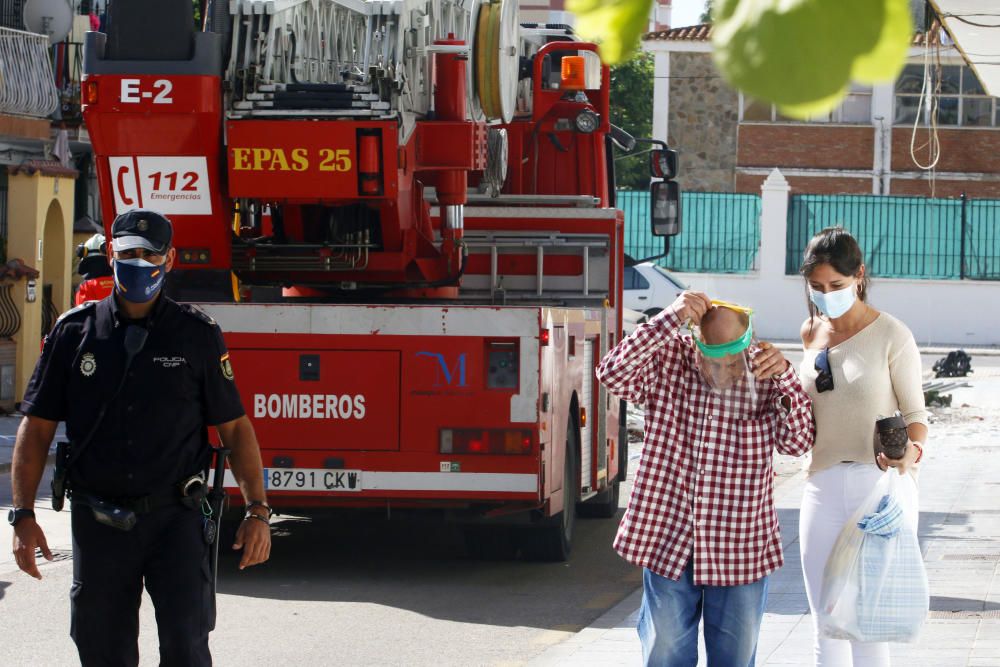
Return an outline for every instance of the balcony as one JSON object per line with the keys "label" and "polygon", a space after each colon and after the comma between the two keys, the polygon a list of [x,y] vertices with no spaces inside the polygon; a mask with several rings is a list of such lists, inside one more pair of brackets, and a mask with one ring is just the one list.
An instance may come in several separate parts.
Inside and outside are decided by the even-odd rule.
{"label": "balcony", "polygon": [[48,36],[0,27],[0,114],[46,120],[60,105],[60,96],[56,85],[51,61]]}

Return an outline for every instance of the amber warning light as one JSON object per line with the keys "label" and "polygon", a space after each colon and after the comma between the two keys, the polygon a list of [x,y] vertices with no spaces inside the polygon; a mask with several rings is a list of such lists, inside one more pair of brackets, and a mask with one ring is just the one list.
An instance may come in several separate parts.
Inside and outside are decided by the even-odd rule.
{"label": "amber warning light", "polygon": [[561,90],[585,90],[586,86],[585,78],[585,60],[584,56],[563,56],[561,63]]}

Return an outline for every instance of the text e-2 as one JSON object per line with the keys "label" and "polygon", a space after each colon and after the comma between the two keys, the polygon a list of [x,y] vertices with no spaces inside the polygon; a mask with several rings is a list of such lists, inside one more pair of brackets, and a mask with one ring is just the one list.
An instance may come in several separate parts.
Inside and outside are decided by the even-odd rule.
{"label": "text e-2", "polygon": [[143,90],[141,79],[121,79],[121,93],[120,98],[122,103],[139,103],[144,100],[151,99],[154,104],[171,104],[173,100],[171,95],[173,84],[169,79],[159,79],[153,82],[150,90]]}

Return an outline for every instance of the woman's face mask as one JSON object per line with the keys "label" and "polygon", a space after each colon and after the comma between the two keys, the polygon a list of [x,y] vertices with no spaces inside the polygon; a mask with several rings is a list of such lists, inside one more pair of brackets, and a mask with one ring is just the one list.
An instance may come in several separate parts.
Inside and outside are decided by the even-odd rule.
{"label": "woman's face mask", "polygon": [[824,293],[809,287],[810,298],[819,311],[827,317],[833,319],[841,317],[852,307],[856,299],[857,291],[856,283],[853,283],[842,289]]}
{"label": "woman's face mask", "polygon": [[115,259],[113,263],[114,267],[114,279],[117,292],[125,299],[134,303],[146,303],[153,299],[161,289],[166,273],[165,263],[160,265],[153,264],[142,258],[134,258],[130,259]]}

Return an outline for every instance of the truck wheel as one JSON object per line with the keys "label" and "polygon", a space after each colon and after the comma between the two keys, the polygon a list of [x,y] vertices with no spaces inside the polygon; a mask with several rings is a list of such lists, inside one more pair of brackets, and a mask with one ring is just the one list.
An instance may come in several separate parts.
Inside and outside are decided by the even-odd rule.
{"label": "truck wheel", "polygon": [[592,498],[579,505],[577,509],[579,516],[587,518],[611,518],[616,515],[619,507],[620,489],[620,482],[616,479],[610,486]]}
{"label": "truck wheel", "polygon": [[617,514],[620,495],[620,484],[626,479],[628,460],[627,411],[627,405],[626,401],[619,401],[619,408],[618,471],[616,479],[611,486],[579,506],[578,511],[579,516],[591,518],[611,518]]}
{"label": "truck wheel", "polygon": [[558,562],[567,560],[570,556],[576,516],[576,508],[579,497],[579,477],[577,457],[577,447],[579,435],[572,417],[570,416],[567,427],[566,451],[564,466],[564,509],[559,514],[546,518],[541,526],[531,527],[525,546],[525,553],[528,559]]}
{"label": "truck wheel", "polygon": [[622,400],[619,406],[619,437],[618,444],[619,454],[618,461],[619,465],[618,478],[618,482],[624,482],[627,476],[629,457],[629,444],[627,423],[628,405],[626,401]]}

